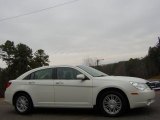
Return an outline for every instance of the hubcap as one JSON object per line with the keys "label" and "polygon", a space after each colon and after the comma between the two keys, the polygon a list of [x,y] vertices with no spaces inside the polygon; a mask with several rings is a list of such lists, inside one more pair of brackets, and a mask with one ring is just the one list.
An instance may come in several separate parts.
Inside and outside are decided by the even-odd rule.
{"label": "hubcap", "polygon": [[109,114],[113,115],[116,114],[121,110],[122,106],[122,102],[120,98],[116,95],[112,94],[110,94],[106,96],[103,100],[103,107],[105,111]]}
{"label": "hubcap", "polygon": [[17,100],[16,102],[16,106],[19,112],[24,112],[28,109],[29,103],[28,99],[24,96],[20,96]]}

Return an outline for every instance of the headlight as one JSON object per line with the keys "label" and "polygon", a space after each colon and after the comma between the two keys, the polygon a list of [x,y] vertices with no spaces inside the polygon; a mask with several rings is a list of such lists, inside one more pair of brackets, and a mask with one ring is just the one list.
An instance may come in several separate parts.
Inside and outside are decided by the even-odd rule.
{"label": "headlight", "polygon": [[143,91],[147,89],[147,90],[151,90],[150,89],[145,83],[131,82],[130,82],[134,87],[138,89]]}

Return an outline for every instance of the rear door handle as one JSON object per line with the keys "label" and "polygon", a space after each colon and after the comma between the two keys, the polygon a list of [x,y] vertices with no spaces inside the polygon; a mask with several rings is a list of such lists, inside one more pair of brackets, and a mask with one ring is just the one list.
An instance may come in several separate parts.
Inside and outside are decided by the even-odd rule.
{"label": "rear door handle", "polygon": [[56,82],[57,85],[62,85],[64,83],[62,82]]}

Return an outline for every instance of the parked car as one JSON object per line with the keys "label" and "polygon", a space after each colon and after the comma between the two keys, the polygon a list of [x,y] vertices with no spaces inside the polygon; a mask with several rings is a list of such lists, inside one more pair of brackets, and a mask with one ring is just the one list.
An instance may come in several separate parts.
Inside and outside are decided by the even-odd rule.
{"label": "parked car", "polygon": [[160,81],[149,81],[148,83],[152,89],[156,90],[160,90]]}
{"label": "parked car", "polygon": [[114,76],[110,76],[95,69],[90,67],[84,66],[59,66],[51,67],[42,67],[31,70],[25,73],[19,77],[15,80],[8,81],[7,87],[5,93],[5,100],[10,103],[14,105],[16,111],[21,114],[25,114],[31,112],[34,107],[44,107],[77,108],[93,108],[95,105],[104,115],[111,116],[117,116],[125,112],[126,110],[135,108],[148,106],[154,102],[155,94],[154,90],[152,90],[146,80],[138,78],[130,77]]}

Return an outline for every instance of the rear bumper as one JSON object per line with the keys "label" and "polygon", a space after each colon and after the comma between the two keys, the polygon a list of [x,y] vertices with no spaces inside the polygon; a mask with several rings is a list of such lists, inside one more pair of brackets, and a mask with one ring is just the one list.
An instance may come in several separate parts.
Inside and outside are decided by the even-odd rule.
{"label": "rear bumper", "polygon": [[143,107],[148,106],[154,102],[155,100],[155,94],[154,90],[147,90],[145,91],[141,91],[137,93],[139,94],[135,95],[130,94],[130,98],[129,96],[130,100],[129,98],[130,103],[130,107],[131,109],[134,108]]}
{"label": "rear bumper", "polygon": [[5,92],[5,101],[10,104],[12,104],[12,95],[7,89]]}

